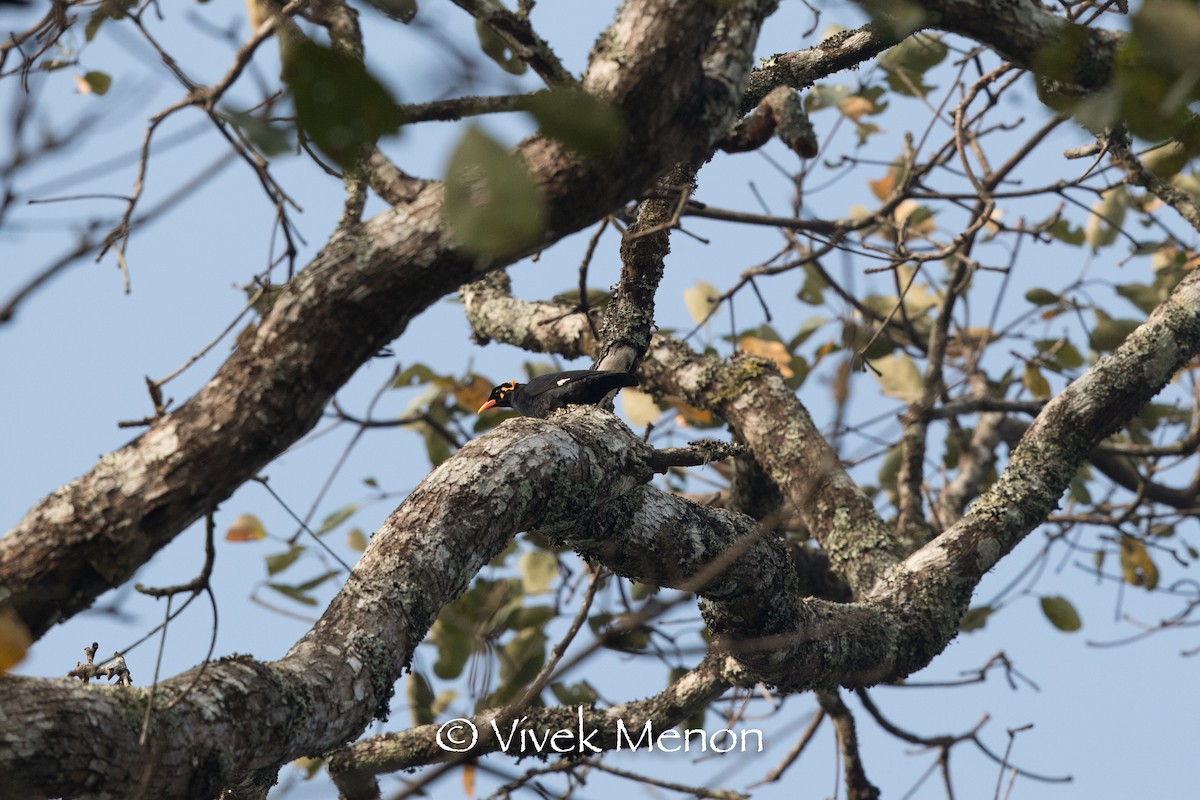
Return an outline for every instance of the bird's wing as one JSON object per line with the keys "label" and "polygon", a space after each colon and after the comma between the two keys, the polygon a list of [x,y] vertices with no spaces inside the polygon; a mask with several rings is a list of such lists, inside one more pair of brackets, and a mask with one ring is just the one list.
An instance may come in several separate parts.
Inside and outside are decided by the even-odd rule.
{"label": "bird's wing", "polygon": [[572,370],[563,372],[540,375],[530,380],[524,387],[527,396],[538,396],[550,390],[559,388],[588,375],[595,374],[592,370]]}

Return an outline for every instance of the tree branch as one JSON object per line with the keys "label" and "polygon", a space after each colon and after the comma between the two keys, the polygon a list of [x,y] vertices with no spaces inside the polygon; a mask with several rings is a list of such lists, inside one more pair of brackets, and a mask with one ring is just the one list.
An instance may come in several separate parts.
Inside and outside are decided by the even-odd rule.
{"label": "tree branch", "polygon": [[[408,201],[349,231],[341,231],[287,287],[255,331],[196,396],[81,477],[39,502],[0,542],[0,591],[36,636],[87,606],[102,592],[121,583],[187,525],[224,498],[315,424],[330,397],[362,364],[405,330],[410,319],[441,297],[483,273],[505,266],[509,260],[480,261],[461,251],[443,226],[441,184],[424,183],[406,188]],[[663,170],[683,157],[700,158],[732,120],[732,102],[723,86],[743,79],[750,57],[725,59],[726,74],[703,73],[700,61],[720,12],[715,6],[643,0],[626,3],[591,60],[583,88],[614,104],[624,114],[630,132],[627,148],[606,159],[584,159],[552,140],[532,137],[516,148],[546,197],[549,214],[547,243],[588,225],[646,189]],[[751,21],[722,33],[721,41],[751,45],[758,28]],[[700,125],[695,98],[704,98],[713,105]],[[748,3],[759,23],[771,3]]]}

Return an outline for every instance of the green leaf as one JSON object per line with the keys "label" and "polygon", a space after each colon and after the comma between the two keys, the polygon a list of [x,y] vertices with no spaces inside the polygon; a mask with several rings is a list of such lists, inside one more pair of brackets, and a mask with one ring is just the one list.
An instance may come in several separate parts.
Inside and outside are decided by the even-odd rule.
{"label": "green leaf", "polygon": [[1117,57],[1115,82],[1120,98],[1120,113],[1133,135],[1152,140],[1168,139],[1191,125],[1191,105],[1200,97],[1200,14],[1192,3],[1176,2],[1142,3],[1132,17],[1131,31]]}
{"label": "green leaf", "polygon": [[898,445],[887,450],[881,463],[878,475],[880,487],[886,491],[891,502],[897,502],[898,494],[898,475],[902,460],[902,450]]}
{"label": "green leaf", "polygon": [[618,111],[603,101],[581,90],[562,88],[533,94],[526,99],[524,105],[537,121],[541,132],[583,155],[596,157],[608,155],[620,149],[625,144],[627,133],[625,123]]}
{"label": "green leaf", "polygon": [[[556,616],[555,610],[552,606],[539,605],[535,606],[517,606],[513,608],[512,612],[506,616],[504,627],[516,631],[533,628],[540,629]],[[517,602],[522,602],[518,597]]]}
{"label": "green leaf", "polygon": [[427,639],[437,648],[438,656],[433,668],[435,676],[445,680],[457,678],[462,672],[473,650],[474,637],[473,633],[446,621],[444,613],[432,625]]}
{"label": "green leaf", "polygon": [[413,425],[423,437],[427,452],[431,465],[436,467],[451,456],[451,444],[443,433],[434,426],[423,420]]}
{"label": "green leaf", "polygon": [[568,685],[558,681],[550,685],[550,690],[561,705],[570,707],[594,705],[598,698],[598,693],[586,680]]}
{"label": "green leaf", "polygon": [[546,221],[545,203],[540,190],[521,161],[477,127],[471,126],[463,135],[449,162],[446,179],[444,210],[445,218],[464,249],[477,255],[505,257],[531,248],[541,241]]}
{"label": "green leaf", "polygon": [[1058,348],[1053,357],[1055,362],[1067,369],[1077,369],[1083,366],[1084,362],[1083,356],[1079,351],[1072,343],[1068,341]]}
{"label": "green leaf", "polygon": [[1123,319],[1115,320],[1099,309],[1092,309],[1097,322],[1094,329],[1089,333],[1089,343],[1093,350],[1103,353],[1113,351],[1122,344],[1129,334],[1141,324],[1137,320]]}
{"label": "green leaf", "polygon": [[1073,370],[1082,366],[1084,362],[1082,356],[1074,345],[1063,337],[1059,339],[1038,339],[1033,342],[1041,355],[1042,363],[1049,368],[1060,373],[1066,370]]}
{"label": "green leaf", "polygon": [[1051,390],[1048,381],[1034,365],[1030,364],[1025,367],[1023,378],[1023,382],[1034,398],[1040,400],[1049,398]]}
{"label": "green leaf", "polygon": [[985,626],[987,619],[996,610],[989,606],[978,606],[969,609],[963,616],[959,625],[960,632],[970,632],[981,629]]}
{"label": "green leaf", "polygon": [[634,653],[642,651],[650,644],[650,631],[645,625],[639,625],[627,630],[614,630],[624,627],[624,621],[607,612],[602,612],[588,618],[588,625],[596,636],[601,639],[604,646],[621,652]]}
{"label": "green leaf", "polygon": [[637,601],[641,601],[653,596],[658,592],[660,587],[654,584],[643,583],[638,581],[633,581],[630,588],[630,595],[633,600]]}
{"label": "green leaf", "polygon": [[508,73],[516,75],[521,75],[527,70],[527,65],[513,54],[505,40],[482,20],[477,18],[475,23],[476,31],[482,51]]}
{"label": "green leaf", "polygon": [[361,61],[341,50],[325,47],[309,40],[291,42],[284,50],[284,75],[291,91],[295,106],[297,123],[321,150],[343,168],[349,168],[370,152],[382,135],[396,133],[404,120],[402,111],[388,90],[369,72]]}
{"label": "green leaf", "polygon": [[521,574],[524,594],[539,594],[549,592],[559,575],[558,561],[553,555],[544,551],[528,551],[523,553],[518,560],[518,568]]}
{"label": "green leaf", "polygon": [[495,699],[503,698],[506,702],[513,698],[536,677],[545,661],[547,637],[538,630],[528,629],[519,632],[500,649],[499,654],[501,686],[496,693]]}
{"label": "green leaf", "polygon": [[789,352],[795,352],[796,348],[805,342],[829,320],[823,316],[812,316],[805,319],[799,326],[795,334],[786,344]]}
{"label": "green leaf", "polygon": [[368,541],[364,532],[359,528],[356,527],[347,532],[347,546],[356,551],[361,552],[365,551]]}
{"label": "green leaf", "polygon": [[1115,289],[1118,294],[1128,300],[1144,313],[1149,315],[1165,297],[1165,294],[1160,292],[1157,288],[1146,284],[1138,283],[1118,284]]}
{"label": "green leaf", "polygon": [[108,74],[100,71],[89,71],[82,76],[82,79],[90,89],[91,93],[101,96],[105,95],[111,87],[112,79]]}
{"label": "green leaf", "polygon": [[429,683],[420,672],[415,670],[409,673],[406,688],[406,698],[408,702],[412,719],[414,725],[421,725],[432,724],[436,718],[433,708],[435,696]]}
{"label": "green leaf", "polygon": [[1082,228],[1073,228],[1067,220],[1059,218],[1046,229],[1046,233],[1055,239],[1064,243],[1076,246],[1082,245],[1085,240],[1085,234]]}
{"label": "green leaf", "polygon": [[1124,185],[1105,191],[1093,205],[1084,229],[1085,239],[1094,252],[1115,242],[1132,198]]}
{"label": "green leaf", "polygon": [[1070,601],[1061,596],[1043,596],[1040,601],[1042,611],[1050,622],[1058,629],[1065,632],[1074,632],[1079,630],[1082,625],[1079,615]]}
{"label": "green leaf", "polygon": [[797,295],[798,299],[809,305],[818,306],[824,303],[824,291],[829,285],[813,265],[809,264],[804,267],[805,279]]}
{"label": "green leaf", "polygon": [[382,13],[390,18],[405,24],[411,23],[417,14],[418,8],[417,0],[368,0],[369,3]]}
{"label": "green leaf", "polygon": [[423,385],[435,381],[439,376],[424,364],[418,363],[412,365],[398,373],[392,384],[393,388],[402,388],[417,385]]}
{"label": "green leaf", "polygon": [[296,587],[284,584],[276,583],[267,583],[268,587],[296,601],[306,605],[313,606],[317,606],[317,600]]}
{"label": "green leaf", "polygon": [[1071,481],[1069,489],[1069,497],[1076,502],[1085,505],[1089,505],[1093,502],[1087,485],[1087,481],[1090,477],[1090,469],[1085,465],[1077,470]]}
{"label": "green leaf", "polygon": [[126,11],[132,8],[137,4],[137,0],[103,0],[91,14],[85,26],[84,36],[86,42],[91,42],[94,38],[100,27],[106,21],[112,19],[120,19],[126,17]]}
{"label": "green leaf", "polygon": [[290,152],[292,148],[292,131],[284,127],[273,124],[264,117],[247,112],[223,110],[218,113],[240,130],[264,156],[270,157]]}
{"label": "green leaf", "polygon": [[298,584],[295,588],[303,592],[316,588],[330,579],[340,574],[337,570],[330,570],[302,583]]}
{"label": "green leaf", "polygon": [[801,356],[793,356],[790,360],[789,367],[792,372],[792,376],[785,379],[785,383],[790,389],[795,390],[799,388],[803,383],[810,371],[808,360]]}
{"label": "green leaf", "polygon": [[920,372],[911,357],[905,354],[889,355],[871,360],[871,364],[878,372],[877,377],[885,394],[910,403],[920,398],[923,392]]}
{"label": "green leaf", "polygon": [[[585,297],[589,308],[606,309],[613,295],[609,291],[592,287],[587,287]],[[556,294],[551,298],[554,302],[578,307],[582,306],[581,297],[577,287]]]}
{"label": "green leaf", "polygon": [[886,52],[879,60],[879,64],[887,70],[887,82],[893,91],[908,96],[925,96],[935,87],[923,84],[923,78],[926,72],[944,60],[948,53],[948,48],[937,35],[917,35],[906,39]]}
{"label": "green leaf", "polygon": [[287,552],[267,556],[265,560],[269,575],[273,576],[281,572],[297,560],[299,556],[305,552],[304,546],[293,545]]}
{"label": "green leaf", "polygon": [[1060,300],[1060,296],[1044,288],[1034,288],[1026,292],[1025,299],[1036,306],[1056,305]]}
{"label": "green leaf", "polygon": [[887,39],[898,40],[902,39],[926,24],[928,13],[920,4],[911,0],[860,0],[860,4],[869,16],[879,35]]}
{"label": "green leaf", "polygon": [[454,690],[448,689],[437,693],[432,705],[432,709],[435,715],[439,715],[447,710],[457,697],[458,693]]}
{"label": "green leaf", "polygon": [[333,530],[344,522],[357,511],[359,507],[357,503],[350,503],[332,512],[325,517],[320,527],[315,533],[318,537]]}

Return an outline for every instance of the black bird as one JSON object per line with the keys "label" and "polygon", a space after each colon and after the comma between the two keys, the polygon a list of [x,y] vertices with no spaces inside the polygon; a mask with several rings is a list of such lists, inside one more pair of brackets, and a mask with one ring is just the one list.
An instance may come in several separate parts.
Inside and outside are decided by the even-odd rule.
{"label": "black bird", "polygon": [[619,388],[638,385],[638,379],[631,373],[588,370],[573,370],[537,376],[525,384],[512,381],[496,386],[477,413],[481,413],[493,407],[512,407],[524,416],[544,418],[554,411],[569,405],[596,404],[610,392]]}

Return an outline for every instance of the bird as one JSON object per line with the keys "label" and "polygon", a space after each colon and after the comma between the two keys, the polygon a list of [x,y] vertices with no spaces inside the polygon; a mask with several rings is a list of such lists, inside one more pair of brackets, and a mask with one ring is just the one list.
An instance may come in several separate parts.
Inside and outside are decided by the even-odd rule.
{"label": "bird", "polygon": [[633,374],[622,372],[587,370],[571,370],[563,372],[541,375],[523,384],[513,380],[499,385],[493,388],[487,401],[482,405],[477,413],[481,413],[493,407],[514,408],[523,416],[544,418],[553,411],[561,409],[569,405],[596,404],[612,391],[624,387],[637,386],[639,382]]}

